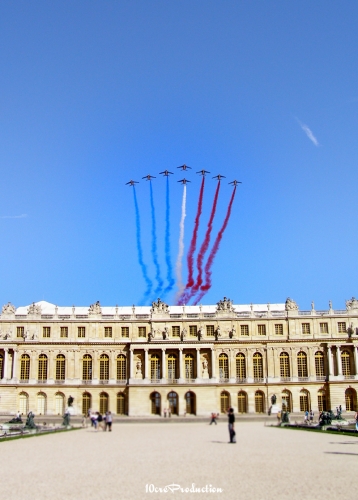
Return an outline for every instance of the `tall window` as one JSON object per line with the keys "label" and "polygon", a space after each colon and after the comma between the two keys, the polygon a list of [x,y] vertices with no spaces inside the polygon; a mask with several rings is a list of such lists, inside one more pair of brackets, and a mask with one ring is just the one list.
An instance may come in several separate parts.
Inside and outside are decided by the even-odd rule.
{"label": "tall window", "polygon": [[351,374],[350,360],[350,356],[348,351],[342,351],[341,355],[342,365],[342,372],[344,376],[350,376]]}
{"label": "tall window", "polygon": [[82,396],[82,414],[87,416],[88,415],[88,411],[91,407],[91,396],[89,393],[85,392]]}
{"label": "tall window", "polygon": [[282,393],[282,410],[285,411],[291,412],[292,410],[292,401],[291,394],[288,390],[284,390]]}
{"label": "tall window", "polygon": [[172,337],[180,337],[180,327],[178,326],[172,326]]}
{"label": "tall window", "polygon": [[81,338],[85,338],[85,327],[78,327],[78,337]]}
{"label": "tall window", "polygon": [[40,415],[45,415],[46,413],[46,405],[47,399],[45,394],[41,392],[37,394],[37,414]]}
{"label": "tall window", "polygon": [[238,413],[247,413],[247,395],[244,391],[240,391],[238,394]]}
{"label": "tall window", "polygon": [[43,327],[43,337],[45,338],[49,338],[51,333],[51,328],[49,327]]}
{"label": "tall window", "polygon": [[92,380],[92,359],[91,355],[87,354],[86,353],[83,357],[83,367],[82,378],[84,381],[88,381]]}
{"label": "tall window", "polygon": [[300,393],[300,411],[308,411],[310,410],[309,399],[309,395],[308,391],[305,390],[301,390]]}
{"label": "tall window", "polygon": [[0,379],[4,378],[3,371],[3,359],[4,359],[2,354],[0,354]]}
{"label": "tall window", "polygon": [[206,325],[206,335],[209,337],[213,337],[214,335],[214,326],[212,325]]}
{"label": "tall window", "polygon": [[59,354],[56,358],[56,377],[55,377],[57,381],[61,381],[65,380],[65,357],[63,354]]}
{"label": "tall window", "polygon": [[318,391],[318,408],[319,412],[326,411],[327,411],[327,404],[326,391],[321,389],[321,390]]}
{"label": "tall window", "polygon": [[197,335],[197,325],[190,325],[189,328],[189,335],[192,337],[196,337]]}
{"label": "tall window", "polygon": [[275,324],[275,334],[278,335],[283,335],[283,324]]}
{"label": "tall window", "polygon": [[194,370],[193,355],[189,354],[186,354],[184,359],[185,367],[185,378],[188,379],[193,379],[194,377]]}
{"label": "tall window", "polygon": [[125,394],[121,392],[117,394],[117,414],[120,415],[124,415],[126,414],[125,401]]}
{"label": "tall window", "polygon": [[255,412],[258,413],[264,413],[265,410],[264,405],[264,394],[260,391],[256,391],[255,396]]}
{"label": "tall window", "polygon": [[316,377],[323,378],[324,378],[325,374],[324,367],[324,356],[322,352],[321,351],[317,351],[315,354],[315,367]]}
{"label": "tall window", "polygon": [[308,323],[302,323],[302,334],[310,334],[310,324]]}
{"label": "tall window", "polygon": [[258,330],[258,335],[263,336],[267,335],[266,334],[266,325],[264,324],[259,324],[258,326],[257,324]]}
{"label": "tall window", "polygon": [[150,364],[151,368],[151,379],[160,379],[160,360],[158,355],[155,354],[151,356],[151,360]]}
{"label": "tall window", "polygon": [[228,392],[224,391],[223,391],[220,396],[220,411],[225,414],[230,406],[230,395]]}
{"label": "tall window", "polygon": [[25,354],[21,356],[20,375],[20,379],[23,380],[27,380],[29,379],[30,371],[30,356],[26,354]]}
{"label": "tall window", "polygon": [[228,361],[228,357],[226,354],[222,353],[219,357],[219,375],[220,379],[227,379],[229,378]]}
{"label": "tall window", "polygon": [[307,358],[307,354],[302,351],[300,351],[297,356],[298,372],[298,377],[300,378],[304,378],[308,377]]}
{"label": "tall window", "polygon": [[346,411],[357,411],[356,404],[357,395],[355,390],[351,388],[348,388],[345,392],[345,399],[346,407]]}
{"label": "tall window", "polygon": [[17,327],[17,337],[24,337],[24,327]]}
{"label": "tall window", "polygon": [[99,410],[101,414],[105,414],[108,411],[109,407],[109,397],[107,393],[103,392],[101,392],[100,395],[100,410]]}
{"label": "tall window", "polygon": [[170,411],[172,415],[178,415],[178,396],[176,392],[172,391],[168,394],[168,404]]}
{"label": "tall window", "polygon": [[112,336],[112,327],[105,327],[104,330],[104,337],[111,338]]}
{"label": "tall window", "polygon": [[117,380],[125,380],[127,379],[126,362],[126,358],[123,354],[119,354],[117,357]]}
{"label": "tall window", "polygon": [[253,362],[254,378],[255,380],[259,380],[263,379],[263,364],[262,355],[259,353],[255,353],[253,356]]}
{"label": "tall window", "polygon": [[185,394],[186,408],[186,413],[195,415],[196,413],[196,397],[194,393],[190,391],[189,391]]}
{"label": "tall window", "polygon": [[249,325],[240,325],[240,332],[241,336],[249,336]]}
{"label": "tall window", "polygon": [[347,328],[346,327],[346,322],[338,322],[338,333],[346,333]]}
{"label": "tall window", "polygon": [[176,356],[172,354],[171,353],[168,357],[167,362],[167,367],[168,369],[167,376],[169,380],[172,380],[176,379]]}
{"label": "tall window", "polygon": [[322,334],[326,334],[330,333],[328,331],[328,324],[327,322],[323,322],[321,323],[320,324],[320,333]]}
{"label": "tall window", "polygon": [[108,355],[104,354],[103,353],[100,357],[100,380],[104,381],[108,381],[109,377],[109,359]]}
{"label": "tall window", "polygon": [[67,336],[68,338],[68,327],[66,326],[62,327],[60,327],[60,337],[66,338]]}
{"label": "tall window", "polygon": [[129,338],[129,327],[121,327],[121,336],[125,338]]}
{"label": "tall window", "polygon": [[55,414],[58,415],[63,415],[64,411],[64,394],[63,394],[59,392],[55,394]]}
{"label": "tall window", "polygon": [[144,326],[140,327],[138,327],[138,337],[146,338],[146,327]]}
{"label": "tall window", "polygon": [[236,357],[236,377],[241,380],[247,379],[246,378],[246,370],[245,357],[243,353],[238,353]]}
{"label": "tall window", "polygon": [[19,410],[22,415],[27,415],[29,411],[29,403],[28,405],[29,398],[28,394],[24,392],[21,392],[19,396]]}
{"label": "tall window", "polygon": [[153,392],[150,397],[151,401],[151,413],[155,415],[161,415],[161,397],[159,393],[157,392]]}
{"label": "tall window", "polygon": [[41,354],[39,355],[38,366],[38,380],[44,381],[47,380],[47,373],[48,359],[46,355],[45,354]]}
{"label": "tall window", "polygon": [[284,352],[283,351],[280,355],[280,377],[283,378],[290,378],[290,370],[289,357],[288,353]]}

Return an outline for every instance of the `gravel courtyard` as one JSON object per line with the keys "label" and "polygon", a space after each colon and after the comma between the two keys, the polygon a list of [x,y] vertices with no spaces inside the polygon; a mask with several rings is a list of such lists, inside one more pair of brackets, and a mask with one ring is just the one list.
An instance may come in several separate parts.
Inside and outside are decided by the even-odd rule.
{"label": "gravel courtyard", "polygon": [[[76,500],[105,499],[195,498],[268,500],[273,499],[321,499],[326,495],[337,495],[344,491],[349,493],[350,498],[358,498],[358,482],[356,477],[358,450],[358,438],[291,430],[283,430],[267,427],[261,422],[238,422],[236,428],[238,444],[228,444],[227,424],[220,422],[217,426],[200,423],[171,423],[127,423],[114,425],[113,433],[95,432],[90,428],[77,431],[5,442],[0,442],[2,480],[1,491],[3,499],[72,499]],[[222,492],[185,493],[178,490],[160,493],[149,493],[152,488],[163,488],[167,485],[179,485],[172,488],[191,488],[194,482],[196,488],[222,488]]]}

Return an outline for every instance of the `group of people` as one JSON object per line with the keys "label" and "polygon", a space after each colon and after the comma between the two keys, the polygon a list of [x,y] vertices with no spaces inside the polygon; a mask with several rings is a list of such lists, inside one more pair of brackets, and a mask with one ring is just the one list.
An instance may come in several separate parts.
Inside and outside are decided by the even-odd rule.
{"label": "group of people", "polygon": [[314,418],[314,413],[312,409],[310,411],[306,410],[304,413],[304,422],[307,423],[312,423]]}
{"label": "group of people", "polygon": [[111,412],[109,411],[102,415],[101,413],[97,411],[95,412],[90,409],[85,417],[84,415],[83,424],[87,428],[87,419],[89,419],[91,423],[91,427],[93,427],[95,431],[101,430],[106,431],[112,431],[112,426],[113,418]]}
{"label": "group of people", "polygon": [[170,417],[172,416],[172,412],[170,406],[168,409],[166,408],[163,409],[163,414],[166,419],[167,416]]}
{"label": "group of people", "polygon": [[[235,420],[234,409],[232,408],[228,408],[227,411],[228,421],[229,439],[230,439],[229,443],[236,443],[236,432],[234,426],[235,428]],[[216,421],[219,417],[219,413],[215,412],[211,413],[211,420],[209,425],[213,424],[214,422],[216,426],[217,425],[217,421]]]}

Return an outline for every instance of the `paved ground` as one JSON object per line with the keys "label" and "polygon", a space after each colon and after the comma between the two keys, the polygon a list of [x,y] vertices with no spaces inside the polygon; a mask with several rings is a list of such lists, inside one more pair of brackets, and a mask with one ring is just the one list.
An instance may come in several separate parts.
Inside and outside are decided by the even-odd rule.
{"label": "paved ground", "polygon": [[[346,492],[350,498],[358,498],[358,482],[356,478],[358,450],[358,438],[353,437],[265,427],[262,422],[241,422],[236,426],[238,444],[228,444],[227,426],[222,422],[216,426],[203,423],[171,423],[170,424],[136,423],[116,424],[112,433],[95,432],[90,428],[72,432],[4,442],[0,442],[1,470],[1,497],[5,499],[71,499],[75,500],[112,499],[196,498],[265,500],[298,499],[321,500],[325,495],[336,496]],[[173,484],[179,485],[183,488],[191,487],[194,482],[196,487],[222,488],[223,493],[146,493],[146,486],[162,487]]]}

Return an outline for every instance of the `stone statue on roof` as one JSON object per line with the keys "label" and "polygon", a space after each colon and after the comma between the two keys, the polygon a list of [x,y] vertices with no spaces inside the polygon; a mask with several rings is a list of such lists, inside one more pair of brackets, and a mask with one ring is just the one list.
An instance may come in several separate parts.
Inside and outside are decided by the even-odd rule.
{"label": "stone statue on roof", "polygon": [[29,307],[27,313],[27,314],[32,315],[41,315],[41,306],[39,304],[35,304],[34,301]]}
{"label": "stone statue on roof", "polygon": [[98,301],[91,305],[90,305],[88,313],[90,314],[88,315],[98,315],[102,314],[102,310],[99,301]]}
{"label": "stone statue on roof", "polygon": [[229,298],[225,297],[224,298],[224,299],[219,301],[217,304],[217,311],[231,312],[235,312],[234,308],[233,307],[233,303]]}
{"label": "stone statue on roof", "polygon": [[15,314],[16,309],[14,305],[9,302],[3,306],[2,309],[2,314],[10,315],[11,314]]}
{"label": "stone statue on roof", "polygon": [[285,310],[287,311],[291,311],[298,310],[298,306],[296,302],[290,298],[289,297],[286,299],[285,306]]}
{"label": "stone statue on roof", "polygon": [[347,311],[352,310],[354,310],[358,309],[358,300],[354,297],[352,297],[352,299],[346,301],[346,307]]}
{"label": "stone statue on roof", "polygon": [[151,313],[158,314],[169,313],[169,308],[168,304],[164,303],[159,297],[158,300],[153,302],[152,303]]}

